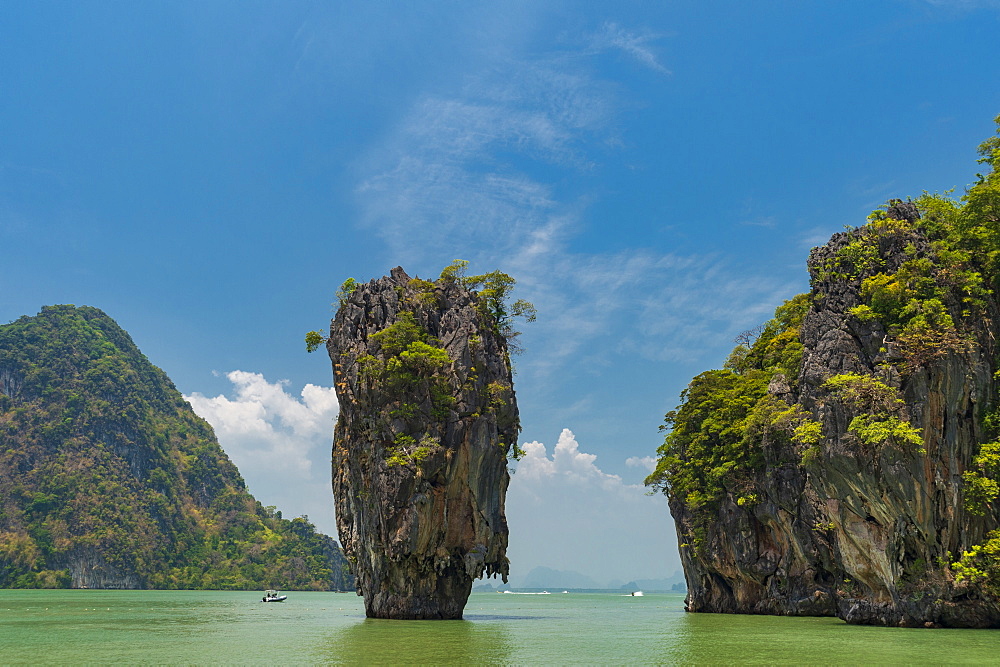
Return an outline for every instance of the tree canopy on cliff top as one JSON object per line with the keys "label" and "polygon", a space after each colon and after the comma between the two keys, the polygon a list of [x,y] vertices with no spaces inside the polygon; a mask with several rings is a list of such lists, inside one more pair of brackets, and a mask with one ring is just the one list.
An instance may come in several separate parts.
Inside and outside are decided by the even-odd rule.
{"label": "tree canopy on cliff top", "polygon": [[[443,269],[439,277],[440,281],[456,281],[474,291],[481,300],[484,312],[488,314],[496,325],[498,331],[506,340],[509,350],[516,353],[523,352],[517,340],[521,333],[515,326],[515,320],[520,319],[526,322],[534,322],[537,316],[537,310],[532,303],[523,299],[509,300],[517,281],[508,274],[498,270],[479,275],[468,276],[467,272],[469,264],[467,260],[456,259]],[[320,330],[313,330],[305,334],[306,352],[313,352],[326,342],[326,338]],[[336,294],[338,304],[343,305],[346,300],[357,287],[357,281],[352,277],[346,279]],[[422,281],[429,289],[433,289],[433,283]]]}

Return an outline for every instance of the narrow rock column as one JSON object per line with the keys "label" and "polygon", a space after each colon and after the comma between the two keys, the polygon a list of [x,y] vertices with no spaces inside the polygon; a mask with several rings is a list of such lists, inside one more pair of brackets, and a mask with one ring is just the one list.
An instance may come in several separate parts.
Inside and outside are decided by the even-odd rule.
{"label": "narrow rock column", "polygon": [[333,444],[333,486],[339,535],[370,617],[404,619],[460,619],[475,578],[500,574],[506,582],[508,567],[506,553],[508,530],[503,506],[508,483],[507,456],[516,443],[519,425],[506,342],[477,296],[458,281],[445,278],[434,283],[411,278],[398,266],[390,275],[357,287],[343,302],[331,326],[327,348],[332,361],[340,411]]}

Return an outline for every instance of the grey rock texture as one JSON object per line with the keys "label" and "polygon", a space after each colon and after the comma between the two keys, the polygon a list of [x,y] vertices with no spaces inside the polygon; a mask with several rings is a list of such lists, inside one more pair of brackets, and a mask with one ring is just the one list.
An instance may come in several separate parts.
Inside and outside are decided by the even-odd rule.
{"label": "grey rock texture", "polygon": [[[460,619],[475,577],[509,574],[506,553],[508,531],[503,505],[508,484],[507,453],[515,444],[520,429],[505,339],[496,332],[491,318],[481,313],[476,295],[456,281],[440,281],[434,285],[413,280],[398,266],[389,276],[359,286],[340,307],[332,324],[327,347],[332,361],[340,410],[333,445],[333,484],[339,535],[355,573],[358,593],[364,597],[368,617],[407,619]],[[450,362],[438,377],[436,391],[429,381],[394,384],[365,371],[366,356],[384,364],[388,355],[373,335],[394,323],[408,310],[433,344],[445,350]],[[419,454],[412,443],[424,448]]]}
{"label": "grey rock texture", "polygon": [[145,588],[145,582],[134,572],[125,570],[108,563],[106,558],[95,549],[80,548],[75,550],[56,563],[66,568],[72,577],[72,588],[107,589],[140,589]]}
{"label": "grey rock texture", "polygon": [[[822,267],[855,237],[856,231],[836,234],[826,246],[813,249],[809,260],[813,304],[800,330],[804,351],[801,370],[794,387],[782,376],[773,378],[767,391],[789,404],[798,403],[822,424],[822,446],[813,460],[803,464],[801,447],[780,441],[762,443],[765,461],[753,485],[760,502],[739,506],[732,497],[724,502],[699,551],[682,544],[681,555],[688,585],[688,611],[796,615],[836,615],[850,623],[918,627],[1000,627],[1000,606],[954,578],[947,566],[1000,524],[995,508],[980,517],[963,510],[961,476],[986,438],[982,432],[981,415],[995,407],[996,304],[989,304],[989,315],[966,333],[973,339],[966,349],[945,350],[916,369],[902,366],[892,338],[877,320],[863,321],[849,312],[861,303],[861,282],[877,270],[861,270],[854,277],[830,276]],[[847,428],[859,410],[832,395],[823,382],[842,372],[870,375],[897,389],[905,403],[901,414],[923,432],[923,450],[864,446]],[[915,252],[933,256],[933,249],[918,232],[897,230],[880,238],[878,252],[888,274]],[[675,497],[669,502],[680,532],[693,521],[690,510]],[[913,205],[901,204],[890,209],[891,218],[911,220]],[[952,294],[946,305],[959,322],[960,295]]]}

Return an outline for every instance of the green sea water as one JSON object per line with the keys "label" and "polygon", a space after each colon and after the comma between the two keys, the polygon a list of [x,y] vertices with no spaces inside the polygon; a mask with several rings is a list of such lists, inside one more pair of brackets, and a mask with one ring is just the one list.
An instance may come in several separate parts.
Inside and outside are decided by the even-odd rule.
{"label": "green sea water", "polygon": [[685,614],[681,594],[655,594],[633,597],[607,593],[532,595],[473,593],[462,621],[392,621],[365,619],[362,600],[353,594],[291,592],[286,603],[261,603],[260,593],[183,591],[38,591],[0,590],[0,663],[49,664],[111,663],[126,664],[606,664],[987,664],[1000,662],[1000,631],[899,629],[850,626],[836,619]]}

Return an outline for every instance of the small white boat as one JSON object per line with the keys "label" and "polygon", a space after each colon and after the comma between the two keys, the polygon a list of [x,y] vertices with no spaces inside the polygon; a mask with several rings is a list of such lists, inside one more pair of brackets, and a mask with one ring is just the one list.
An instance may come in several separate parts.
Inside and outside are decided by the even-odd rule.
{"label": "small white boat", "polygon": [[267,589],[261,602],[282,602],[287,599],[287,595],[281,595],[279,591],[271,589]]}

